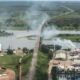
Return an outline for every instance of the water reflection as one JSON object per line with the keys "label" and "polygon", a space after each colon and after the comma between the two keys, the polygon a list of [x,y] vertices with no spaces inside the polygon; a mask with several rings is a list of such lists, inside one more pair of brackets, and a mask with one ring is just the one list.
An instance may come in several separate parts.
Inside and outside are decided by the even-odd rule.
{"label": "water reflection", "polygon": [[72,73],[74,74],[57,74],[57,80],[80,80],[80,74]]}
{"label": "water reflection", "polygon": [[[22,38],[18,39],[17,36],[21,35],[34,34],[38,33],[38,30],[34,30],[30,31],[23,30],[19,31],[21,30],[6,30],[7,32],[15,34],[12,36],[0,36],[0,42],[2,45],[2,49],[7,49],[9,46],[13,49],[15,49],[19,47],[21,48],[26,47],[30,49],[34,48],[35,46],[35,42],[37,41],[33,40],[30,40],[26,38]],[[45,41],[44,39],[43,44],[52,44],[52,41],[50,40]],[[76,42],[73,44],[77,45],[78,48],[80,48],[80,43]]]}
{"label": "water reflection", "polygon": [[8,48],[9,47],[13,49],[15,49],[19,47],[21,48],[26,47],[30,49],[34,48],[35,44],[35,40],[29,40],[26,38],[22,38],[18,39],[17,36],[20,35],[25,35],[26,33],[26,35],[31,33],[35,33],[35,31],[28,32],[26,31],[19,31],[15,30],[17,31],[13,30],[11,30],[7,32],[11,32],[15,35],[11,36],[1,36],[0,38],[0,42],[2,45],[2,49],[4,50]]}

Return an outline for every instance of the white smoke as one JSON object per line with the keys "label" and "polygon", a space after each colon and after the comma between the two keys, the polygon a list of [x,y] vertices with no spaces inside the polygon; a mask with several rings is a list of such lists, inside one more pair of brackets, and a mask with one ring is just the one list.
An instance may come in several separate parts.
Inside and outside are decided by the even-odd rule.
{"label": "white smoke", "polygon": [[[53,36],[57,36],[59,33],[59,31],[57,30],[55,25],[51,26],[49,26],[46,28],[44,30],[42,34],[42,35],[44,38],[45,39],[50,39],[55,37]],[[46,27],[46,26],[45,25],[45,27]]]}
{"label": "white smoke", "polygon": [[[71,40],[67,40],[67,39],[61,39],[61,38],[56,37],[57,35],[62,34],[62,32],[56,29],[56,26],[54,25],[53,26],[48,26],[47,28],[45,28],[45,30],[43,32],[42,36],[43,36],[44,42],[46,40],[52,39],[48,43],[52,44],[52,45],[59,45],[62,46],[62,49],[67,49],[70,48],[70,49],[75,49],[77,47],[74,44]],[[64,33],[65,33],[65,30]],[[56,37],[56,38],[55,37]]]}
{"label": "white smoke", "polygon": [[58,38],[55,40],[53,40],[53,44],[62,46],[62,49],[67,49],[65,48],[69,49],[67,48],[73,49],[77,48],[76,47],[71,40],[63,39]]}
{"label": "white smoke", "polygon": [[30,26],[32,30],[37,29],[38,29],[39,24],[44,20],[48,18],[48,14],[39,10],[38,9],[39,5],[34,4],[34,5],[31,6],[26,12],[26,17],[28,25]]}
{"label": "white smoke", "polygon": [[[43,13],[43,12],[38,10],[38,5],[31,5],[33,6],[29,8],[26,12],[26,15],[28,16],[26,16],[28,24],[32,29],[33,30],[37,29],[35,30],[37,30],[42,21],[49,18],[49,15],[47,13]],[[42,39],[48,39],[52,38],[53,40],[52,39],[52,44],[54,44],[61,45],[63,49],[64,48],[76,48],[76,47],[71,40],[62,39],[56,38],[58,39],[54,40],[54,37],[58,35],[59,33],[60,35],[60,31],[55,28],[57,26],[53,25],[54,26],[43,26],[46,27],[46,29],[45,27],[41,36],[44,38]]]}

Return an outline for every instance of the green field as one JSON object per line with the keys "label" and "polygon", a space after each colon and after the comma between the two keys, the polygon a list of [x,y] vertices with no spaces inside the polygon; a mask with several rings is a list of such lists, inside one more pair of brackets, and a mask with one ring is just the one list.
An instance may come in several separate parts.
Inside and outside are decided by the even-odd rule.
{"label": "green field", "polygon": [[[4,67],[9,68],[15,71],[17,75],[17,79],[19,75],[18,76],[19,72],[19,62],[20,56],[10,55],[6,55],[4,56],[0,56],[0,66]],[[29,69],[30,64],[32,56],[33,55],[29,54],[25,56],[24,56],[22,60],[22,65],[21,63],[22,67],[22,76],[25,76],[25,73],[26,75]]]}
{"label": "green field", "polygon": [[74,42],[80,42],[80,35],[71,35],[65,34],[61,34],[57,36],[63,39],[69,39],[73,41]]}
{"label": "green field", "polygon": [[[39,51],[38,58],[36,69],[36,75],[35,80],[47,80],[47,76],[48,66],[48,55],[40,52]],[[19,62],[20,56],[10,55],[6,55],[4,56],[0,56],[0,66],[4,67],[9,68],[15,71],[17,75],[17,80],[19,76]],[[29,69],[31,60],[32,59],[32,55],[31,54],[27,54],[29,55],[24,56],[22,60],[22,65],[21,63],[22,67],[22,76],[25,77]]]}
{"label": "green field", "polygon": [[58,16],[53,16],[55,17],[51,16],[51,17],[49,21],[48,20],[48,25],[46,26],[52,26],[57,25],[55,27],[60,30],[80,30],[80,14],[72,13],[68,15]]}
{"label": "green field", "polygon": [[48,69],[48,55],[43,53],[39,53],[38,56],[38,58],[36,70],[36,75],[35,80],[47,80],[48,79],[47,75]]}

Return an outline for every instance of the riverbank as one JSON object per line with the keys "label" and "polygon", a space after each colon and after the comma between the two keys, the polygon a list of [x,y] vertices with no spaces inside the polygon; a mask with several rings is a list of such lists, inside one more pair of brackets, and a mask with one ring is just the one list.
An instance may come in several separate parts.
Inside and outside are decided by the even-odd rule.
{"label": "riverbank", "polygon": [[5,31],[1,31],[0,29],[0,36],[12,36],[14,34],[12,33],[7,32]]}
{"label": "riverbank", "polygon": [[60,34],[56,37],[59,37],[63,39],[68,39],[74,42],[80,42],[80,35],[74,34]]}

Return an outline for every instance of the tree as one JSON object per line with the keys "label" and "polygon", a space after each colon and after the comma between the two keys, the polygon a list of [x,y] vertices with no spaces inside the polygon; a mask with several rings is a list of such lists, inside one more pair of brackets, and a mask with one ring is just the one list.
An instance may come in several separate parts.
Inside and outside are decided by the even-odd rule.
{"label": "tree", "polygon": [[73,24],[73,28],[74,26],[76,30],[79,26],[79,24],[75,24],[77,23]]}
{"label": "tree", "polygon": [[58,50],[62,49],[61,48],[61,46],[59,45],[55,45],[55,49]]}
{"label": "tree", "polygon": [[53,80],[57,80],[57,74],[56,71],[57,73],[57,68],[55,67],[53,67],[51,71],[52,79]]}
{"label": "tree", "polygon": [[44,53],[49,53],[49,47],[45,45],[41,45],[41,49],[40,50]]}
{"label": "tree", "polygon": [[13,50],[11,49],[7,49],[7,53],[8,55],[12,55],[13,54]]}
{"label": "tree", "polygon": [[23,53],[26,53],[27,55],[28,51],[28,50],[25,46],[23,49]]}

